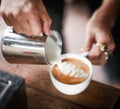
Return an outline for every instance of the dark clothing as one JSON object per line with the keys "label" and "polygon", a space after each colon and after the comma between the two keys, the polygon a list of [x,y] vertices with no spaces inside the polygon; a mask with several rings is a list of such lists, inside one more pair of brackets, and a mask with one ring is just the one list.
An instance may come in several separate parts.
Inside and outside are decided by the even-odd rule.
{"label": "dark clothing", "polygon": [[[52,22],[51,29],[53,30],[57,30],[60,34],[62,37],[62,31],[61,33],[62,29],[62,25],[63,17],[64,5],[64,1],[62,0],[43,0],[44,3],[47,9],[48,13],[52,20]],[[63,36],[62,38],[63,44],[62,49],[62,53],[65,53],[64,45]]]}
{"label": "dark clothing", "polygon": [[115,42],[116,44],[116,49],[115,50],[108,61],[105,66],[105,70],[108,76],[108,78],[110,81],[111,82],[120,82],[120,16],[116,21],[116,23],[112,30],[112,34]]}

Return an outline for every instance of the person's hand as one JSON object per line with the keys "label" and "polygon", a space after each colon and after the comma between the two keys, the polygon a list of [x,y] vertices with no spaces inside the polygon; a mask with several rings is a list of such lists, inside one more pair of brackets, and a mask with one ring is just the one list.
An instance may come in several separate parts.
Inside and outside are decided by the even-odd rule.
{"label": "person's hand", "polygon": [[[80,50],[83,52],[88,50],[89,52],[89,53],[88,57],[91,62],[96,65],[102,65],[106,63],[106,57],[105,52],[101,51],[100,47],[95,44],[100,43],[102,43],[107,45],[108,47],[107,51],[112,53],[115,48],[115,44],[111,34],[111,28],[109,24],[107,23],[106,19],[104,19],[100,16],[99,15],[101,14],[96,12],[91,18],[88,22],[87,24],[86,33],[85,43],[82,49]],[[109,20],[109,17],[108,18]]]}
{"label": "person's hand", "polygon": [[42,32],[47,35],[49,35],[50,32],[51,20],[42,1],[43,0],[2,0],[1,3],[1,11],[2,17],[3,17],[5,21],[8,26],[13,26],[14,30],[18,33],[21,34],[25,34],[29,36],[36,36],[40,34]]}

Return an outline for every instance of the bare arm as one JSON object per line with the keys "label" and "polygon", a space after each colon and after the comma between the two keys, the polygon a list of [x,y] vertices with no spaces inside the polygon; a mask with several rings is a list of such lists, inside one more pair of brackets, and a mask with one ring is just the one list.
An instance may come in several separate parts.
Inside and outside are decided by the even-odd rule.
{"label": "bare arm", "polygon": [[120,12],[120,0],[104,0],[100,8],[94,12],[96,13],[93,14],[93,18],[94,16],[98,16],[98,20],[100,17],[100,19],[104,19],[104,22],[105,20],[107,24],[112,28],[113,27],[117,17],[119,16]]}
{"label": "bare arm", "polygon": [[103,43],[107,44],[108,46],[108,50],[109,52],[113,52],[115,48],[115,45],[112,34],[111,33],[111,28],[113,27],[117,17],[118,17],[120,13],[119,11],[120,9],[119,10],[120,4],[120,0],[104,0],[101,6],[95,11],[90,19],[87,24],[86,31],[86,38],[85,43],[82,49],[82,51],[84,51],[89,50],[90,52],[88,57],[94,65],[95,64],[101,65],[105,64],[106,60],[105,59],[105,55],[103,51],[102,53],[100,49],[97,45],[96,47],[96,43],[100,42]]}

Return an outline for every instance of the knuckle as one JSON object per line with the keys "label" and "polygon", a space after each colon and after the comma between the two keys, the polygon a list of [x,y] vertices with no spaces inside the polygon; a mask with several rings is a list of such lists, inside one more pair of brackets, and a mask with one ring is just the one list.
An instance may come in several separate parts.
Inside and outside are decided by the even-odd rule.
{"label": "knuckle", "polygon": [[12,14],[12,13],[8,11],[2,14],[5,15],[8,19]]}
{"label": "knuckle", "polygon": [[4,14],[4,10],[0,9],[0,13],[1,15]]}
{"label": "knuckle", "polygon": [[23,11],[27,13],[33,13],[34,7],[32,6],[30,7],[25,7]]}
{"label": "knuckle", "polygon": [[14,18],[18,18],[19,14],[19,11],[17,10],[13,11],[7,10],[3,12],[2,11],[2,15],[3,15],[9,18],[9,17],[13,16]]}
{"label": "knuckle", "polygon": [[26,32],[24,33],[28,36],[32,36],[33,34],[30,32]]}
{"label": "knuckle", "polygon": [[46,24],[51,25],[52,21],[52,20],[49,16],[44,16],[43,18],[45,19],[43,19],[45,23],[46,21]]}
{"label": "knuckle", "polygon": [[6,10],[1,9],[0,11],[2,16],[5,15],[5,16],[9,15],[10,12]]}
{"label": "knuckle", "polygon": [[51,25],[52,24],[52,20],[49,16],[48,18],[48,24]]}
{"label": "knuckle", "polygon": [[101,65],[105,65],[106,61],[100,61],[99,65],[100,64]]}
{"label": "knuckle", "polygon": [[36,36],[40,34],[41,32],[38,28],[37,30],[33,32],[33,36]]}
{"label": "knuckle", "polygon": [[115,43],[114,45],[113,43],[111,48],[114,50],[116,47]]}
{"label": "knuckle", "polygon": [[21,34],[23,32],[17,28],[15,27],[17,26],[13,26],[14,29],[16,33]]}
{"label": "knuckle", "polygon": [[14,19],[15,17],[17,19],[20,15],[20,10],[17,10],[13,12]]}
{"label": "knuckle", "polygon": [[93,57],[97,58],[101,56],[102,53],[100,52],[96,52]]}
{"label": "knuckle", "polygon": [[6,8],[1,6],[0,9],[0,13],[2,13],[0,14],[5,13],[6,9],[7,10]]}
{"label": "knuckle", "polygon": [[114,43],[110,45],[109,51],[112,51],[110,52],[114,51],[114,50],[116,47],[115,43]]}
{"label": "knuckle", "polygon": [[34,4],[33,6],[30,2],[28,3],[26,3],[28,4],[24,6],[23,11],[26,12],[30,13],[34,10],[35,10]]}

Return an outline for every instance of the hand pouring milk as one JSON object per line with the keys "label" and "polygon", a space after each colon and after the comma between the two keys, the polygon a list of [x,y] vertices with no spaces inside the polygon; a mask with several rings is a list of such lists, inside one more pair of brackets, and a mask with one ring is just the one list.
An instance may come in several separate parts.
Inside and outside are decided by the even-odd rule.
{"label": "hand pouring milk", "polygon": [[22,64],[51,64],[59,60],[60,56],[61,56],[61,52],[62,44],[61,38],[58,32],[56,31],[51,30],[50,36],[45,36],[45,35],[42,37],[32,37],[26,36],[22,34],[18,34],[14,32],[12,27],[8,27],[3,34],[1,41],[1,47],[2,53],[4,57],[9,63],[13,63],[17,64],[21,63]]}

